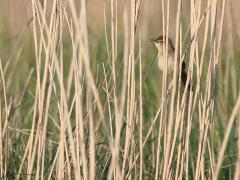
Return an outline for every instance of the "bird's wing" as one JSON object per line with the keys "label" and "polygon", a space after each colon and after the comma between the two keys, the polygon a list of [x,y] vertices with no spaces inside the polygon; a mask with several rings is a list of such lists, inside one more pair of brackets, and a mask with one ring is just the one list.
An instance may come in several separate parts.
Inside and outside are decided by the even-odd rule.
{"label": "bird's wing", "polygon": [[[181,81],[185,87],[187,79],[186,66],[185,62],[183,60],[182,64],[181,77]],[[188,88],[189,90],[190,88],[190,83]]]}

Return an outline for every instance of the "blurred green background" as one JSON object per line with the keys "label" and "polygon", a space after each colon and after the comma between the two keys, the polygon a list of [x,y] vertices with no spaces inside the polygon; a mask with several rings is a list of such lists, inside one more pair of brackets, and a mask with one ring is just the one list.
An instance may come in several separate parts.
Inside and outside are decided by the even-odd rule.
{"label": "blurred green background", "polygon": [[[34,101],[34,95],[36,86],[35,71],[35,57],[32,25],[30,21],[32,16],[31,7],[31,2],[28,0],[0,0],[0,54],[1,62],[4,68],[4,72],[7,88],[7,97],[13,101],[13,105],[12,113],[14,117],[10,119],[9,126],[14,127],[28,129],[31,127],[32,114],[32,108]],[[216,124],[217,130],[214,136],[216,143],[220,143],[224,135],[224,131],[233,106],[240,91],[240,22],[240,0],[233,0],[226,3],[222,42],[220,57],[217,72],[216,101]],[[104,25],[104,9],[106,10],[107,22],[106,26],[108,35],[110,38],[110,0],[88,0],[87,5],[88,25],[89,35],[91,66],[95,77],[99,77],[98,85],[101,83],[104,77],[99,71],[102,67],[102,62],[107,64],[108,60],[105,38]],[[153,38],[162,33],[161,1],[157,0],[147,0],[142,3],[139,18],[136,39],[141,38],[142,44],[143,74],[147,70],[156,53],[156,49],[149,43],[149,39]],[[161,83],[160,78],[161,74],[155,64],[151,70],[143,83],[144,105],[144,122],[147,127],[150,125],[150,117],[153,117],[156,112],[159,103]],[[225,161],[223,166],[226,166],[226,173],[223,168],[222,175],[223,179],[229,177],[233,170],[237,152],[236,141],[237,125],[231,135],[227,152],[230,156]],[[123,16],[123,10],[126,8],[128,12],[130,11],[129,0],[119,0],[118,5],[118,25],[119,29],[118,34],[118,61],[120,68],[123,54]],[[24,148],[19,145],[18,142],[25,142],[24,136],[14,134],[15,141],[12,145],[14,151],[12,161],[8,163],[16,164],[20,164],[20,154],[24,153]],[[70,63],[71,51],[71,46],[67,30],[66,29],[64,40],[64,69],[67,75]],[[177,1],[171,1],[170,26],[169,36],[174,40],[175,33]],[[182,19],[183,25],[183,32],[187,31],[190,18],[188,9],[190,9],[190,0],[185,0],[183,7],[183,15]],[[201,39],[204,29],[200,27],[199,38],[199,49],[201,52]],[[197,137],[193,134],[192,138],[193,144],[197,141]],[[197,123],[194,124],[192,134],[198,127]],[[206,3],[204,0],[201,6],[206,7]],[[197,153],[197,149],[193,149],[193,154]],[[149,144],[149,155],[152,150]],[[206,79],[202,78],[204,85]],[[52,112],[57,111],[53,107]],[[49,9],[51,6],[51,2],[49,2]],[[206,66],[203,71],[206,73]],[[221,7],[221,1],[218,6]],[[186,42],[189,42],[189,36]],[[216,152],[218,151],[218,147],[216,147]],[[49,128],[51,132],[51,124]],[[220,23],[218,18],[217,23]]]}

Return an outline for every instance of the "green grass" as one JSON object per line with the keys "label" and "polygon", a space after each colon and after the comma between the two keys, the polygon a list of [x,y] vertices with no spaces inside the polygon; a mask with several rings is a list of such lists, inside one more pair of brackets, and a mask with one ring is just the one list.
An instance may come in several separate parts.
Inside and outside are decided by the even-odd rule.
{"label": "green grass", "polygon": [[[36,79],[34,61],[33,45],[24,45],[24,49],[21,54],[18,61],[16,70],[13,74],[7,90],[8,97],[11,97],[14,102],[8,126],[17,129],[30,129],[32,125],[32,117],[33,115],[32,108],[34,104],[34,97],[36,85]],[[160,97],[160,79],[162,76],[156,67],[157,61],[143,82],[143,100],[144,104],[143,108],[144,124],[143,135],[145,136],[151,124],[152,118],[155,114],[157,110]],[[226,120],[222,115],[222,111],[224,111],[227,118],[230,114],[235,101],[231,92],[231,87],[229,87],[229,93],[226,98],[221,97],[222,92],[221,88],[222,86],[221,82],[218,82],[216,91],[220,98],[221,98],[228,103],[223,105],[224,104],[217,103],[217,108],[215,112],[214,124],[217,128],[213,137],[212,137],[216,155],[218,152],[218,145],[224,137],[225,122]],[[104,90],[102,88],[102,83],[104,78],[102,64],[105,64],[107,73],[108,75],[110,71],[109,66],[109,61],[106,55],[106,48],[104,39],[104,35],[96,42],[92,42],[94,47],[91,53],[92,64],[91,64],[94,76],[98,78],[97,86],[100,86],[99,90],[100,96],[103,101],[106,97]],[[14,178],[18,171],[21,162],[21,158],[24,152],[28,137],[28,135],[10,130],[8,135],[11,140],[11,154],[8,158],[8,165],[10,168],[7,173],[10,179]],[[236,145],[236,134],[239,127],[235,126],[232,131],[229,141],[225,156],[229,156],[229,158],[225,158],[220,175],[221,179],[228,179],[233,176],[233,173],[235,168],[237,148]],[[152,144],[156,143],[158,128],[156,125],[152,133],[152,137],[144,148],[145,154],[144,154],[146,174],[150,179],[154,178],[155,168],[151,163],[152,153]],[[101,174],[108,156],[104,147],[108,146],[104,135],[101,135],[99,139],[96,139],[96,149],[100,149],[96,152],[97,165],[97,174]],[[198,149],[196,145],[199,141],[198,134],[199,129],[198,122],[193,120],[193,126],[190,137],[190,148],[192,159],[195,163]],[[56,151],[57,145],[47,141],[45,164],[45,173],[47,174],[55,155]],[[6,63],[5,59],[12,53],[9,50],[12,46],[9,40],[6,36],[7,32],[1,32],[6,35],[1,46],[2,61],[5,65]],[[47,135],[47,139],[53,141],[58,141],[58,135],[59,131],[53,123],[50,120],[47,127],[50,134]],[[64,48],[64,74],[68,74],[69,65],[71,57],[69,47],[67,44]],[[56,107],[57,107],[57,101],[54,96],[60,95],[56,93],[52,98],[49,113],[56,121],[59,117]],[[122,55],[121,52],[118,56],[117,66],[120,73],[117,81],[121,80],[122,76],[121,72],[123,67],[121,61]],[[150,59],[153,57],[152,52],[147,55],[146,59],[148,59],[144,66],[144,71],[145,73],[150,63]],[[26,80],[31,69],[34,70],[32,75],[28,84],[26,84]],[[136,128],[133,135],[138,139],[138,129]],[[105,170],[102,178],[105,179],[107,176],[107,170]],[[71,118],[74,127],[75,114],[73,114]],[[136,69],[136,78],[138,80],[139,71]],[[123,142],[124,142],[125,130],[122,133]],[[206,170],[210,166],[208,161],[206,163]],[[118,84],[118,89],[121,89],[121,83]],[[86,98],[84,98],[83,105],[86,103]],[[88,139],[86,139],[86,144],[88,148]],[[9,71],[11,71],[12,62],[10,65]],[[239,70],[239,65],[234,67]],[[106,168],[108,169],[110,165],[109,162]],[[22,172],[26,172],[25,167]],[[85,135],[89,134],[86,130]],[[192,177],[191,172],[188,176]],[[59,87],[57,87],[57,92],[59,91]],[[86,89],[84,89],[84,94],[86,93]],[[206,161],[210,158],[207,156]],[[109,74],[107,78],[111,78]],[[216,102],[218,102],[218,98],[216,98]],[[125,144],[121,143],[121,147]],[[138,67],[136,63],[136,68]]]}
{"label": "green grass", "polygon": [[[35,101],[37,97],[37,74],[33,40],[27,41],[24,37],[20,38],[21,52],[17,57],[17,53],[20,47],[16,47],[16,37],[12,37],[8,32],[6,24],[0,31],[0,57],[3,68],[9,65],[4,75],[6,84],[7,100],[11,108],[7,121],[8,129],[3,139],[3,146],[8,154],[3,154],[3,160],[6,164],[6,174],[8,179],[15,179],[18,173],[30,135],[33,121]],[[239,52],[234,52],[234,57],[231,61],[230,74],[227,74],[226,63],[224,54],[220,58],[216,73],[216,86],[212,96],[215,106],[213,110],[213,118],[207,118],[212,121],[208,131],[208,142],[203,155],[204,163],[204,174],[206,179],[212,179],[211,168],[212,157],[217,163],[218,154],[224,138],[228,121],[240,92],[240,73]],[[121,128],[119,155],[119,165],[123,163],[127,132],[129,125],[127,120],[129,104],[127,94],[123,112],[123,127],[117,127],[117,119],[115,110],[114,87],[112,72],[112,56],[108,57],[104,32],[100,32],[99,39],[89,34],[90,60],[90,65],[104,111],[104,116],[108,131],[112,126],[113,136],[117,133],[117,128]],[[147,49],[142,58],[143,96],[143,124],[142,135],[144,141],[147,136],[159,107],[161,101],[162,83],[162,74],[159,70],[156,61],[147,75],[148,68],[154,57],[155,51],[154,47],[143,41],[142,43]],[[61,129],[55,125],[61,125],[62,119],[59,109],[61,105],[62,92],[57,72],[54,70],[53,87],[47,114],[47,130],[44,150],[45,154],[44,163],[44,179],[48,177],[50,169],[54,166],[52,178],[57,180],[58,174],[58,167],[54,161],[61,139],[60,135]],[[135,93],[136,97],[133,103],[136,109],[132,110],[133,118],[131,133],[132,139],[130,140],[129,153],[133,159],[127,159],[124,177],[129,171],[133,179],[138,179],[140,169],[138,157],[137,164],[131,169],[130,165],[135,159],[140,150],[140,138],[139,115],[140,103],[139,99],[140,87],[140,65],[138,43],[136,42],[134,73]],[[159,116],[143,149],[144,173],[143,178],[154,179],[156,171],[156,155],[160,155],[160,164],[163,165],[165,158],[166,134],[162,133],[160,137],[160,151],[157,150],[161,119]],[[91,146],[91,132],[89,123],[91,118],[90,108],[92,110],[94,129],[100,121],[100,116],[94,95],[91,92],[90,105],[88,92],[90,88],[86,76],[88,70],[84,69],[81,73],[83,77],[81,91],[84,134],[84,139],[81,141],[85,144],[88,163],[91,162],[90,150]],[[111,167],[112,153],[104,125],[100,123],[99,129],[94,132],[94,136],[96,163],[96,179],[107,179]],[[200,141],[200,120],[202,115],[199,110],[201,98],[199,94],[197,106],[193,114],[189,140],[189,151],[188,155],[189,171],[187,176],[183,170],[182,179],[193,179],[198,161],[198,145]],[[237,144],[239,127],[238,116],[231,130],[218,179],[233,179],[237,162],[238,150]],[[116,57],[116,96],[121,100],[122,81],[124,69],[124,34],[120,31],[117,39],[118,49]],[[63,43],[63,76],[65,88],[68,84],[68,79],[71,67],[72,53],[73,48],[70,40],[66,38]],[[76,85],[73,78],[73,83],[67,103],[69,116],[72,127],[72,136],[78,134],[76,127],[77,111],[76,106],[71,107],[76,97]],[[64,149],[65,161],[65,178],[75,176],[74,172],[70,150],[69,134],[65,133]],[[200,90],[202,97],[206,91],[207,68],[210,51],[208,46],[205,56]],[[3,127],[5,122],[6,110],[4,106],[3,82],[1,78],[0,87],[0,110],[1,126]],[[177,136],[171,167],[174,172],[177,168],[177,161],[178,145],[184,147],[185,139]],[[35,177],[37,171],[36,160],[33,166],[32,174],[27,174],[28,164],[26,159],[21,172],[21,179],[26,179],[28,175]],[[41,83],[42,83],[45,61],[43,52],[42,56]],[[196,71],[196,64],[194,64],[193,78],[195,87],[197,82]],[[108,84],[110,99],[109,104],[105,81],[105,77]],[[37,125],[43,130],[43,122],[36,125],[34,133],[38,132]],[[67,173],[67,166],[70,166],[71,175]],[[56,54],[60,57],[60,49],[56,49]],[[83,167],[81,166],[79,174],[83,175]],[[189,62],[189,53],[184,61]],[[106,70],[106,78],[103,70],[103,64]],[[211,151],[213,157],[209,156],[209,147]],[[163,132],[166,130],[167,126],[163,128]],[[224,86],[227,81],[229,86]],[[110,113],[112,120],[110,125]],[[174,122],[178,118],[174,116]],[[78,152],[82,151],[79,146]],[[221,51],[227,52],[225,48]],[[46,115],[44,110],[42,116]],[[25,32],[24,36],[29,36]],[[174,134],[173,129],[170,133]],[[162,177],[161,173],[158,178]]]}

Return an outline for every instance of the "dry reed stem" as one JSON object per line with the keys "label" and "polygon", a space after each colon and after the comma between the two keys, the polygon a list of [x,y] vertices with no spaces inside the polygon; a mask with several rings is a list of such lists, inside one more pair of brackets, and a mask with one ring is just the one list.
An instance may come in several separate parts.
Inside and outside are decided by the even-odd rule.
{"label": "dry reed stem", "polygon": [[[81,0],[78,5],[74,0],[67,1],[55,0],[50,3],[46,0],[41,3],[36,0],[32,0],[32,23],[35,59],[36,79],[34,99],[30,113],[32,117],[31,127],[27,133],[20,128],[8,127],[10,112],[13,103],[8,98],[8,90],[14,73],[7,74],[12,63],[15,69],[17,62],[9,62],[4,66],[0,63],[1,78],[0,87],[1,92],[0,115],[1,120],[0,131],[0,159],[1,177],[6,176],[9,156],[4,155],[9,153],[9,134],[8,129],[13,129],[17,132],[27,135],[16,176],[19,180],[25,172],[27,178],[48,179],[56,178],[61,179],[96,179],[100,178],[117,179],[144,179],[148,177],[158,179],[218,179],[221,175],[221,168],[231,168],[232,164],[223,163],[228,156],[226,151],[233,124],[239,115],[240,99],[237,84],[237,74],[230,63],[222,62],[222,45],[221,41],[224,28],[224,15],[226,2],[217,0],[197,1],[191,0],[188,5],[181,0],[174,2],[177,6],[173,7],[171,0],[161,0],[159,10],[162,20],[162,34],[168,37],[175,33],[175,62],[171,96],[168,95],[168,80],[167,65],[168,53],[164,54],[165,61],[161,87],[158,92],[157,98],[161,96],[157,112],[150,116],[148,111],[154,107],[148,104],[145,94],[151,87],[144,88],[148,84],[142,76],[145,58],[144,40],[142,39],[140,14],[143,1],[139,0],[130,0],[128,9],[126,2],[122,15],[119,9],[120,2],[112,0],[104,7],[103,14],[106,55],[106,62],[102,63],[96,73],[93,66],[92,44],[89,45],[89,33],[88,22],[87,1]],[[217,121],[217,113],[218,103],[225,103],[225,99],[231,91],[235,104],[233,109],[228,111],[230,118],[223,112],[219,112],[222,121],[227,124],[222,142],[214,139],[219,131]],[[65,75],[64,36],[65,26],[70,40],[71,55],[67,72]],[[183,61],[187,62],[187,82],[194,90],[189,92],[186,87],[181,90],[181,78],[178,73],[183,69],[181,65]],[[225,86],[221,98],[216,92],[219,70],[221,74],[226,71],[226,76],[220,74],[220,83],[225,80]],[[238,168],[240,163],[237,159],[234,174],[235,179],[239,178]],[[225,71],[217,69],[221,63],[228,66]],[[184,19],[186,6],[189,8],[189,19]],[[14,59],[19,59],[22,50],[21,46],[16,54]],[[50,134],[48,127],[53,124],[55,133]],[[123,40],[118,40],[121,35],[121,27],[123,27]],[[47,159],[52,155],[51,164],[47,164]],[[52,142],[56,142],[54,152],[51,146]],[[32,76],[29,76],[26,82],[26,88]],[[226,55],[229,59],[233,59],[233,51],[231,55]],[[53,106],[56,110],[56,115],[52,115]],[[24,101],[23,93],[18,103]],[[219,146],[221,147],[217,155],[215,149]],[[108,28],[108,16],[110,16],[110,24]],[[237,156],[239,158],[239,139]],[[175,7],[177,12],[172,14]],[[50,139],[55,135],[57,139]],[[168,43],[165,48],[167,53]],[[192,140],[197,140],[195,145]],[[107,5],[110,7],[108,12]]]}

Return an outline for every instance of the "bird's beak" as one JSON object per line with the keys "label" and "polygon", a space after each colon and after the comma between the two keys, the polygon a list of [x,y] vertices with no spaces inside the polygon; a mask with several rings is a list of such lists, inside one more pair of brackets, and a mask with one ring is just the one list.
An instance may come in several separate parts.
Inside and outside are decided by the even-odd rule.
{"label": "bird's beak", "polygon": [[150,39],[151,44],[152,43],[155,43],[157,41],[154,39]]}

